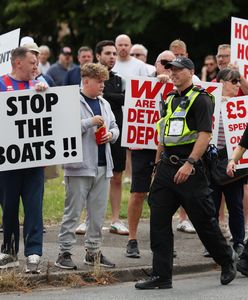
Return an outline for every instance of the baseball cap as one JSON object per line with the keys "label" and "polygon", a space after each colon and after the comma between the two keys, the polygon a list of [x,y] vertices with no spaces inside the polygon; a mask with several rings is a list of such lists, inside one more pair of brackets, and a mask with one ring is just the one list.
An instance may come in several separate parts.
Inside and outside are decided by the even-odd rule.
{"label": "baseball cap", "polygon": [[72,55],[72,51],[70,47],[63,47],[60,52],[61,54],[68,55]]}
{"label": "baseball cap", "polygon": [[22,45],[22,47],[24,47],[30,50],[31,51],[38,53],[40,53],[40,51],[38,45],[34,42],[32,43],[27,43]]}
{"label": "baseball cap", "polygon": [[165,69],[169,69],[173,67],[171,66],[174,66],[178,68],[186,68],[190,70],[195,69],[194,62],[193,64],[192,60],[186,57],[177,57],[177,58],[170,62],[169,62],[165,65]]}

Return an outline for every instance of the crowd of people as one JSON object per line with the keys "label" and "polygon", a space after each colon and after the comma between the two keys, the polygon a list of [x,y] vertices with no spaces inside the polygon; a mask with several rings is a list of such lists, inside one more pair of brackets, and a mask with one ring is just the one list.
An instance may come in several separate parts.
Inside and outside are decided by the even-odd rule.
{"label": "crowd of people", "polygon": [[[211,256],[221,267],[221,283],[225,285],[235,279],[237,258],[239,255],[238,270],[248,276],[248,250],[245,244],[245,235],[248,230],[248,195],[247,179],[243,178],[226,185],[219,185],[211,178],[206,177],[204,155],[211,140],[212,122],[214,103],[213,97],[204,90],[197,87],[201,81],[221,82],[223,86],[223,99],[248,94],[248,82],[239,72],[237,64],[230,62],[230,45],[225,44],[219,45],[216,55],[206,55],[200,75],[196,76],[194,63],[189,57],[186,44],[181,40],[172,41],[169,48],[158,54],[154,66],[147,63],[148,51],[143,44],[132,44],[130,37],[123,33],[114,40],[104,40],[97,43],[94,51],[88,46],[79,47],[77,54],[78,64],[73,63],[73,51],[68,45],[61,49],[57,61],[53,64],[49,63],[50,49],[45,45],[38,47],[32,38],[26,37],[21,40],[20,46],[12,51],[11,59],[12,71],[0,77],[0,92],[27,89],[34,86],[37,92],[43,91],[50,87],[57,86],[78,85],[81,119],[83,162],[64,165],[65,201],[64,211],[59,236],[59,250],[55,266],[65,269],[74,269],[78,268],[71,258],[72,245],[76,243],[76,234],[84,234],[86,253],[84,263],[90,265],[99,264],[104,267],[112,268],[116,265],[101,253],[102,230],[108,198],[112,209],[110,233],[128,236],[125,256],[138,259],[141,255],[138,244],[138,227],[147,194],[151,213],[150,231],[151,247],[153,254],[153,272],[148,280],[136,284],[136,289],[172,288],[172,278],[173,259],[177,254],[173,244],[172,216],[178,211],[179,219],[177,230],[187,233],[197,233],[205,248],[203,256]],[[0,199],[3,212],[2,228],[3,236],[0,257],[0,269],[18,266],[19,238],[19,202],[21,197],[24,207],[24,254],[27,258],[26,273],[40,273],[39,265],[42,254],[43,225],[42,220],[42,204],[44,189],[44,168],[29,168],[0,172]],[[127,149],[121,146],[121,139],[126,80],[130,76],[149,76],[165,83],[169,82],[174,84],[174,90],[167,95],[165,111],[157,125],[159,144],[157,150],[131,148]],[[120,210],[123,182],[130,182],[131,186],[127,210],[127,225],[120,219]],[[246,133],[227,168],[229,176],[233,176],[237,161],[247,149],[247,135]],[[226,153],[226,144],[221,115],[217,146],[219,153]],[[81,214],[86,209],[85,221],[80,224]],[[223,235],[227,236],[228,229],[232,247]],[[228,223],[226,219],[224,202],[228,209]],[[96,138],[98,132],[103,133]]]}

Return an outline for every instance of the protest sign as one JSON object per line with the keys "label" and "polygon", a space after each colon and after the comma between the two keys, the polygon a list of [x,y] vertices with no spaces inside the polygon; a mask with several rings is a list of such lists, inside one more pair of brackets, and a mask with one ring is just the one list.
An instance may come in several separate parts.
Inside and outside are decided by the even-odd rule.
{"label": "protest sign", "polygon": [[122,138],[121,142],[122,146],[126,147],[142,149],[157,149],[158,139],[156,128],[156,122],[160,119],[159,106],[159,102],[161,98],[165,99],[168,92],[172,90],[173,84],[169,83],[167,84],[160,82],[155,78],[138,77],[127,78],[126,82],[125,103],[123,111],[123,119]]}
{"label": "protest sign", "polygon": [[17,47],[18,47],[19,43],[20,29],[17,29],[1,35],[0,36],[0,76],[4,74],[10,73],[11,69],[11,60],[10,62],[11,54],[11,50],[12,50]]}
{"label": "protest sign", "polygon": [[[221,106],[221,110],[223,119],[225,136],[228,155],[229,159],[232,155],[233,151],[240,141],[241,138],[248,123],[248,96],[239,96],[241,97],[230,98],[222,102]],[[238,163],[237,168],[248,168],[248,152],[245,152],[242,159]]]}
{"label": "protest sign", "polygon": [[[123,115],[122,146],[141,149],[157,149],[158,139],[156,128],[156,122],[160,119],[159,104],[161,98],[166,99],[166,94],[173,89],[173,84],[169,83],[165,84],[160,82],[155,78],[139,77],[134,77],[127,79],[126,83],[125,106],[124,104]],[[222,90],[222,84],[209,82],[200,82],[199,86],[204,88],[215,97],[215,109],[213,119],[213,137],[211,143],[216,143],[219,125],[220,106]]]}
{"label": "protest sign", "polygon": [[240,73],[246,78],[248,78],[248,20],[232,17],[231,20],[231,62],[233,63],[237,62],[239,69]]}
{"label": "protest sign", "polygon": [[213,144],[217,145],[218,134],[219,128],[219,124],[220,114],[222,95],[222,83],[212,82],[203,82],[203,80],[200,84],[200,86],[206,90],[206,91],[214,96],[215,100],[215,105],[213,117],[212,136],[210,143]]}
{"label": "protest sign", "polygon": [[37,92],[33,89],[27,90],[21,90],[10,92],[0,92],[0,142],[0,171],[8,170],[68,163],[82,161],[81,125],[80,118],[80,104],[78,86],[67,86],[65,87],[56,87],[47,89],[45,92]]}

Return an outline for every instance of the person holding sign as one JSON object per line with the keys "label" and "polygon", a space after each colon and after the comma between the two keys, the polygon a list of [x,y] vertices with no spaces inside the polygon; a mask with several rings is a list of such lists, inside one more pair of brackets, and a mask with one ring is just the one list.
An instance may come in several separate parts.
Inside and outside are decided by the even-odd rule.
{"label": "person holding sign", "polygon": [[[211,187],[213,190],[213,199],[215,203],[216,209],[216,218],[220,217],[219,216],[219,209],[220,209],[222,193],[224,194],[227,207],[229,214],[229,227],[232,235],[233,241],[233,247],[236,252],[240,255],[242,253],[244,246],[245,228],[244,224],[243,201],[243,192],[244,178],[235,181],[224,185],[217,184],[212,177],[211,182]],[[228,101],[228,98],[235,97],[237,96],[240,86],[240,73],[237,71],[229,68],[225,68],[220,71],[217,76],[217,82],[223,83],[222,97],[223,95],[223,101]],[[218,151],[218,155],[220,158],[227,157],[226,142],[224,131],[224,126],[222,116],[221,114],[220,117],[219,128],[217,145]]]}
{"label": "person holding sign", "polygon": [[151,248],[153,252],[153,267],[152,276],[146,281],[136,283],[135,287],[139,289],[172,288],[173,248],[172,218],[180,205],[184,207],[201,240],[214,259],[221,267],[221,284],[227,285],[236,277],[236,271],[235,262],[236,254],[227,243],[220,230],[215,215],[215,208],[211,197],[211,193],[205,173],[204,166],[201,159],[208,146],[211,136],[214,106],[211,95],[193,85],[192,78],[194,71],[194,64],[188,57],[179,57],[166,65],[172,72],[171,78],[178,91],[167,94],[167,106],[164,110],[163,116],[157,124],[158,133],[160,141],[157,152],[157,168],[148,199],[151,212],[150,226]]}
{"label": "person holding sign", "polygon": [[[236,165],[243,155],[248,148],[248,127],[246,127],[246,128],[238,146],[235,149],[229,162],[227,166],[227,173],[230,177],[234,177],[234,174],[236,170]],[[246,242],[244,249],[237,264],[237,270],[243,274],[243,275],[248,276],[248,242]]]}
{"label": "person holding sign", "polygon": [[71,258],[71,250],[76,241],[75,230],[78,224],[82,210],[86,207],[87,208],[85,246],[86,250],[85,264],[90,265],[99,264],[105,267],[112,268],[116,265],[111,262],[101,253],[100,248],[102,237],[101,231],[107,205],[109,185],[112,175],[113,163],[111,154],[110,143],[114,143],[117,139],[119,135],[119,130],[109,103],[101,97],[104,87],[104,83],[109,77],[107,68],[99,64],[87,63],[82,66],[81,71],[83,86],[80,97],[82,138],[83,162],[79,163],[68,164],[64,165],[66,194],[65,203],[64,214],[59,235],[60,252],[55,263],[56,266],[64,269],[76,269],[77,267]]}
{"label": "person holding sign", "polygon": [[[20,196],[22,199],[24,210],[24,226],[23,230],[24,248],[24,254],[27,258],[26,265],[26,273],[39,273],[38,267],[42,253],[43,230],[42,213],[42,204],[44,184],[44,168],[38,167],[32,168],[4,171],[0,172],[0,179],[2,187],[3,197],[3,243],[1,247],[0,260],[0,269],[19,266],[17,255],[19,251],[19,219],[18,217]],[[48,87],[45,83],[34,81],[37,71],[38,64],[36,54],[24,47],[18,47],[12,51],[11,55],[12,73],[0,77],[0,92],[28,89],[33,87],[38,91],[43,91]]]}

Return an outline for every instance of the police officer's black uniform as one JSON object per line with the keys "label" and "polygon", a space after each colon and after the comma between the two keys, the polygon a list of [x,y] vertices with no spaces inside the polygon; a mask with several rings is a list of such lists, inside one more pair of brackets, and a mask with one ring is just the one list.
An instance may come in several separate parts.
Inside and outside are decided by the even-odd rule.
{"label": "police officer's black uniform", "polygon": [[[151,212],[151,221],[150,219],[151,230],[150,234],[151,240],[151,248],[153,252],[153,275],[150,280],[136,284],[136,288],[142,289],[157,288],[172,288],[173,249],[173,241],[172,218],[179,207],[183,206],[187,213],[202,242],[213,258],[218,264],[222,266],[222,277],[221,281],[223,285],[230,282],[230,271],[233,267],[233,250],[227,243],[220,230],[215,215],[215,207],[210,195],[211,191],[208,186],[208,181],[204,171],[204,167],[201,160],[193,164],[195,173],[189,176],[185,182],[177,184],[173,181],[174,177],[178,170],[185,162],[193,149],[194,143],[171,146],[168,147],[164,145],[164,150],[161,160],[158,164],[155,177],[150,192],[148,200]],[[201,92],[195,99],[187,114],[186,121],[190,130],[195,130],[198,132],[212,132],[212,124],[213,104],[209,95],[205,92]],[[172,110],[174,111],[181,102],[183,97],[192,89],[193,85],[184,90],[180,95],[176,92],[172,102]],[[227,280],[222,280],[227,275]]]}

